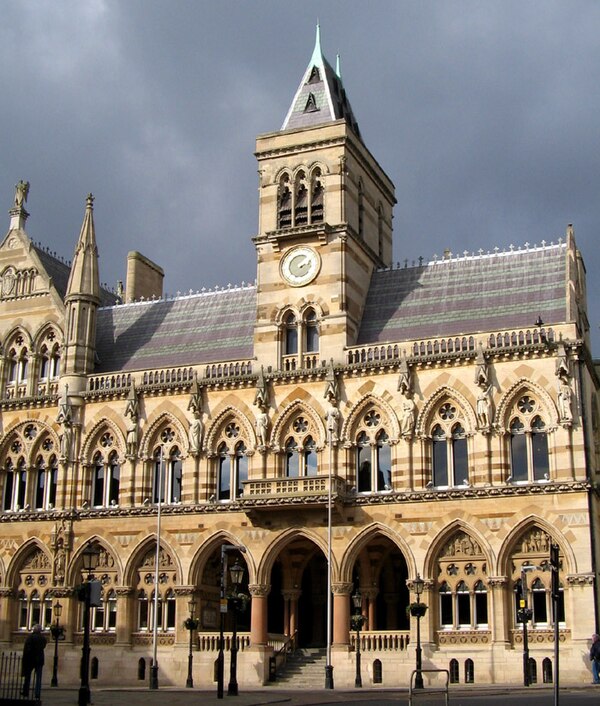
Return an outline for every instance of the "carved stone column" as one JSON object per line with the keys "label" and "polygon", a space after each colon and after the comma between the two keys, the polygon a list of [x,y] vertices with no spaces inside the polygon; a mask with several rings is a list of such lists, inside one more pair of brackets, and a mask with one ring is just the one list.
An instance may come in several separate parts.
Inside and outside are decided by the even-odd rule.
{"label": "carved stone column", "polygon": [[175,638],[176,644],[188,645],[189,641],[189,632],[184,626],[184,622],[189,616],[189,608],[188,604],[194,594],[195,590],[195,586],[179,586],[174,588],[174,592],[176,596],[176,621]]}
{"label": "carved stone column", "polygon": [[349,633],[350,629],[350,596],[353,587],[353,583],[332,583],[333,603],[333,645],[348,645],[350,641]]}
{"label": "carved stone column", "polygon": [[135,614],[136,602],[134,596],[134,589],[125,586],[123,587],[115,587],[115,591],[117,598],[116,640],[116,644],[131,645],[131,638],[132,634],[135,630]]}
{"label": "carved stone column", "polygon": [[490,589],[490,594],[491,601],[488,601],[488,619],[492,632],[492,643],[496,644],[509,642],[509,630],[510,626],[507,624],[506,605],[506,595],[507,577],[504,576],[488,577],[488,585]]}
{"label": "carved stone column", "polygon": [[248,588],[251,596],[251,619],[250,640],[252,646],[267,645],[267,600],[271,587],[269,584],[250,584]]}
{"label": "carved stone column", "polygon": [[0,590],[0,642],[7,643],[10,641],[11,628],[16,627],[11,624],[11,610],[14,605],[14,594],[11,588],[3,587]]}
{"label": "carved stone column", "polygon": [[379,592],[379,588],[367,588],[363,589],[361,588],[361,592],[366,602],[366,610],[367,620],[366,629],[371,630],[377,630],[376,599]]}

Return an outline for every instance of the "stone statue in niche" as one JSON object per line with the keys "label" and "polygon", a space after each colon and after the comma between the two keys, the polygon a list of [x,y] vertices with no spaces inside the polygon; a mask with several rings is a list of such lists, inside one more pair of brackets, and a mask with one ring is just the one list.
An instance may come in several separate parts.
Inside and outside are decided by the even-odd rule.
{"label": "stone statue in niche", "polygon": [[558,391],[558,403],[560,419],[561,422],[572,422],[573,417],[572,410],[572,391],[568,381],[563,380],[559,380]]}
{"label": "stone statue in niche", "polygon": [[329,440],[333,443],[339,441],[339,433],[340,413],[335,398],[331,397],[330,400],[330,404],[326,412],[325,418],[327,431],[328,432]]}
{"label": "stone statue in niche", "polygon": [[200,417],[200,414],[196,413],[193,420],[190,425],[189,432],[189,449],[190,453],[195,454],[199,453],[201,450],[203,434],[203,424]]}
{"label": "stone statue in niche", "polygon": [[268,441],[268,434],[269,420],[266,408],[263,407],[257,417],[256,426],[257,435],[259,447],[266,448]]}
{"label": "stone statue in niche", "polygon": [[65,420],[63,424],[63,431],[60,437],[60,448],[61,458],[65,461],[69,461],[71,457],[72,441],[73,435],[72,424],[70,420]]}
{"label": "stone statue in niche", "polygon": [[414,430],[416,410],[416,405],[412,396],[406,394],[402,400],[401,406],[400,429],[401,435],[405,438],[410,438],[412,435]]}
{"label": "stone statue in niche", "polygon": [[480,393],[477,398],[476,413],[479,428],[483,431],[488,431],[491,426],[493,417],[492,396],[493,390],[492,385],[488,384]]}

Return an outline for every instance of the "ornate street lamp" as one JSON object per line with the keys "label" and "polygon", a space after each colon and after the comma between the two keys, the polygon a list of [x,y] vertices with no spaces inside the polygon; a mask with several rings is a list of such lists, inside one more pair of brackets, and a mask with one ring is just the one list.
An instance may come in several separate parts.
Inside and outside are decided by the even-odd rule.
{"label": "ornate street lamp", "polygon": [[92,572],[97,568],[99,557],[99,552],[90,542],[82,553],[83,570],[87,572],[87,578],[80,590],[79,597],[84,603],[83,626],[84,631],[83,640],[81,672],[81,682],[78,699],[78,706],[86,706],[90,702],[89,671],[90,647],[90,617],[91,595],[91,586]]}
{"label": "ornate street lamp", "polygon": [[356,665],[355,688],[362,688],[361,664],[360,632],[365,622],[365,618],[362,614],[362,596],[357,588],[356,593],[352,596],[352,600],[355,611],[351,618],[351,628],[356,631]]}
{"label": "ornate street lamp", "polygon": [[521,569],[521,588],[517,616],[518,621],[523,623],[523,680],[524,686],[528,687],[531,683],[529,659],[528,632],[528,622],[533,616],[532,610],[528,606],[527,572],[540,568],[530,564],[524,564]]}
{"label": "ornate street lamp", "polygon": [[233,627],[231,648],[230,669],[230,679],[227,693],[229,696],[234,695],[238,696],[237,669],[237,655],[238,651],[237,638],[237,616],[240,609],[240,603],[243,599],[243,595],[238,592],[243,579],[244,573],[244,568],[237,557],[234,564],[229,570],[232,587],[230,598],[233,608]]}
{"label": "ornate street lamp", "polygon": [[416,602],[410,604],[410,614],[417,619],[417,636],[416,659],[416,666],[415,689],[424,689],[422,673],[422,653],[420,635],[420,620],[426,613],[427,609],[427,605],[419,600],[423,592],[424,586],[423,580],[418,573],[417,576],[413,581],[413,590],[417,598]]}
{"label": "ornate street lamp", "polygon": [[243,546],[229,545],[223,544],[221,548],[220,579],[220,617],[219,646],[217,660],[217,698],[222,699],[224,695],[224,637],[225,617],[228,608],[228,604],[225,587],[226,581],[226,570],[227,554],[230,552],[238,552],[245,553],[247,549]]}
{"label": "ornate street lamp", "polygon": [[192,674],[193,658],[192,648],[193,646],[193,633],[198,627],[199,621],[195,619],[196,602],[193,597],[188,603],[189,612],[189,616],[184,623],[184,627],[189,630],[189,636],[190,634],[189,643],[188,666],[188,671],[186,683],[186,688],[193,688],[193,678]]}
{"label": "ornate street lamp", "polygon": [[53,665],[53,670],[50,687],[58,687],[58,641],[64,639],[64,627],[59,625],[59,621],[62,611],[62,605],[57,601],[53,607],[53,610],[55,618],[55,623],[51,625],[50,629],[52,637],[55,642]]}

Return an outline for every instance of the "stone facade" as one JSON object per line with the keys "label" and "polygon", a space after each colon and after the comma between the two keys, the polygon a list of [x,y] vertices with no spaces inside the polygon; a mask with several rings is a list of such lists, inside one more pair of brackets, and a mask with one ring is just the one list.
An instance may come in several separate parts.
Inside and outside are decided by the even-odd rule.
{"label": "stone facade", "polygon": [[[256,151],[260,174],[257,284],[162,300],[162,269],[137,253],[121,298],[100,288],[91,194],[71,265],[31,242],[26,232],[28,190],[18,189],[7,234],[0,246],[0,499],[0,646],[18,649],[33,623],[51,626],[53,604],[59,599],[67,638],[60,645],[61,683],[77,683],[83,619],[75,588],[85,579],[81,553],[90,544],[100,552],[94,576],[102,583],[102,605],[92,609],[92,676],[102,683],[136,684],[149,675],[156,612],[159,677],[162,683],[185,683],[189,634],[184,625],[191,597],[196,601],[199,626],[193,636],[195,685],[211,686],[218,643],[222,545],[245,547],[225,555],[244,564],[243,592],[250,598],[239,618],[239,683],[253,687],[268,681],[269,658],[284,646],[330,645],[336,686],[353,685],[356,635],[350,628],[351,595],[360,590],[365,625],[361,635],[364,685],[406,686],[415,662],[416,623],[408,615],[416,576],[423,577],[426,613],[421,622],[424,667],[449,669],[460,682],[521,682],[524,635],[516,614],[521,578],[527,576],[530,654],[538,681],[551,678],[554,633],[550,597],[549,545],[558,544],[560,561],[559,633],[563,681],[589,681],[588,644],[596,625],[598,381],[588,344],[584,267],[570,226],[562,242],[395,267],[391,259],[394,186],[362,141],[339,77],[323,57],[318,42],[282,130],[258,137]],[[231,642],[232,610],[224,617],[227,645]]]}

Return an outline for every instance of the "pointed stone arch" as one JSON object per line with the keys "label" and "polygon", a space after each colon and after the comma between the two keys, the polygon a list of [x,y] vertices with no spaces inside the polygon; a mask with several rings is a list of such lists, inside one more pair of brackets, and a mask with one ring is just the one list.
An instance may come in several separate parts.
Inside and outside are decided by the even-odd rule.
{"label": "pointed stone arch", "polygon": [[428,435],[427,431],[432,416],[435,409],[442,399],[446,397],[455,401],[461,409],[465,420],[468,425],[467,434],[472,433],[477,429],[477,420],[472,406],[463,394],[453,387],[445,385],[437,390],[428,398],[418,414],[415,430],[416,435],[422,438]]}
{"label": "pointed stone arch", "polygon": [[396,532],[389,526],[376,521],[375,523],[363,528],[359,534],[353,538],[343,555],[340,565],[340,571],[337,580],[341,582],[351,582],[353,569],[356,562],[359,558],[361,551],[368,545],[371,540],[381,536],[385,537],[393,543],[403,555],[409,570],[409,575],[415,576],[417,572],[417,567],[415,557],[408,544],[401,535]]}
{"label": "pointed stone arch", "polygon": [[285,405],[274,421],[271,434],[270,443],[276,448],[282,446],[280,437],[282,433],[282,430],[289,420],[294,415],[300,410],[310,418],[319,434],[319,439],[317,443],[317,447],[323,447],[326,439],[326,433],[325,424],[323,418],[318,415],[314,408],[305,401],[300,399],[296,399]]}
{"label": "pointed stone arch", "polygon": [[488,540],[483,534],[470,524],[463,519],[456,519],[441,530],[436,533],[435,539],[431,542],[424,560],[424,576],[434,578],[436,577],[435,564],[439,557],[444,546],[456,536],[463,534],[470,538],[470,540],[476,543],[481,550],[481,554],[485,559],[487,565],[488,575],[496,575],[496,558]]}
{"label": "pointed stone arch", "polygon": [[392,441],[398,439],[400,435],[400,429],[398,419],[396,413],[391,404],[382,397],[377,397],[372,391],[364,395],[353,405],[342,426],[341,438],[345,440],[349,440],[353,439],[359,418],[368,406],[372,405],[380,409],[387,417],[389,424],[389,436]]}
{"label": "pointed stone arch", "polygon": [[558,544],[559,548],[559,552],[564,561],[563,568],[564,575],[577,573],[577,561],[570,542],[565,537],[563,533],[552,524],[543,518],[532,513],[517,523],[511,530],[504,539],[498,555],[498,572],[502,574],[506,574],[509,560],[519,542],[526,532],[538,528]]}
{"label": "pointed stone arch", "polygon": [[215,448],[218,436],[225,423],[231,419],[237,420],[242,426],[246,437],[253,448],[257,442],[255,429],[245,413],[239,407],[229,404],[219,412],[211,424],[207,432],[205,446],[208,451],[215,451]]}
{"label": "pointed stone arch", "polygon": [[181,443],[179,444],[181,457],[184,457],[188,447],[188,431],[176,414],[169,410],[165,410],[160,413],[144,428],[142,440],[140,445],[139,454],[142,458],[150,458],[152,455],[152,450],[158,430],[163,426],[171,425],[175,427],[179,436]]}
{"label": "pointed stone arch", "polygon": [[5,353],[19,335],[24,335],[25,340],[23,345],[30,351],[33,350],[33,339],[31,334],[24,324],[19,323],[14,326],[7,334],[4,339],[3,349]]}
{"label": "pointed stone arch", "polygon": [[494,422],[495,427],[501,430],[507,429],[510,421],[507,417],[512,406],[518,396],[528,391],[534,394],[541,402],[547,415],[548,426],[555,427],[559,425],[559,419],[557,407],[549,393],[539,384],[527,378],[520,378],[503,394],[497,407]]}
{"label": "pointed stone arch", "polygon": [[14,423],[8,429],[0,441],[0,463],[3,463],[9,449],[9,444],[13,441],[15,436],[21,437],[25,428],[31,424],[39,426],[41,430],[36,439],[25,452],[21,453],[30,465],[34,462],[42,438],[46,435],[50,437],[54,443],[58,456],[58,451],[60,444],[59,436],[52,426],[43,420],[37,419],[28,419]]}
{"label": "pointed stone arch", "polygon": [[[157,537],[156,533],[152,533],[142,539],[132,551],[124,569],[123,580],[124,585],[130,586],[134,586],[135,573],[140,565],[142,559],[150,549],[156,547]],[[169,542],[163,537],[160,538],[160,548],[164,550],[169,556],[173,564],[174,570],[179,578],[178,583],[182,584],[183,573],[181,563],[176,552]]]}
{"label": "pointed stone arch", "polygon": [[32,337],[32,344],[35,348],[35,351],[38,352],[41,343],[50,331],[55,331],[56,333],[57,343],[62,346],[64,339],[64,331],[57,321],[46,321]]}
{"label": "pointed stone arch", "polygon": [[[91,544],[100,546],[108,556],[112,558],[114,565],[111,570],[116,572],[122,581],[124,576],[122,563],[119,556],[119,553],[113,545],[105,538],[99,535],[92,535],[83,541],[72,554],[66,574],[66,579],[67,585],[75,585],[81,582],[80,574],[81,570],[82,554],[85,549]],[[96,573],[101,573],[101,567],[99,567]]]}
{"label": "pointed stone arch", "polygon": [[[290,527],[281,533],[268,547],[261,558],[256,573],[256,582],[260,584],[270,584],[271,573],[276,560],[284,549],[295,540],[302,538],[311,542],[326,556],[327,554],[327,544],[326,539],[319,534],[304,527]],[[332,577],[338,576],[339,571],[339,565],[334,554],[332,552]]]}
{"label": "pointed stone arch", "polygon": [[23,566],[24,562],[35,555],[39,556],[40,560],[44,562],[43,568],[47,568],[48,574],[50,574],[52,569],[52,558],[46,545],[38,537],[32,537],[22,544],[17,550],[11,559],[7,570],[6,579],[6,585],[16,590],[19,580],[19,574]]}
{"label": "pointed stone arch", "polygon": [[245,545],[233,534],[225,530],[219,530],[204,541],[196,550],[190,563],[189,575],[187,578],[188,585],[197,585],[202,576],[205,569],[206,565],[212,554],[224,544],[229,544],[237,546],[245,546],[246,550],[243,556],[248,571],[249,579],[249,584],[255,583],[256,574],[257,574],[255,558],[250,547]]}
{"label": "pointed stone arch", "polygon": [[306,166],[309,176],[311,177],[316,169],[320,169],[322,175],[327,175],[331,174],[331,170],[328,165],[323,162],[319,160],[315,160],[310,163]]}
{"label": "pointed stone arch", "polygon": [[114,434],[116,442],[116,449],[119,454],[119,462],[123,463],[125,456],[125,433],[116,422],[106,417],[102,417],[94,422],[88,433],[86,434],[81,451],[81,457],[84,463],[88,463],[92,461],[91,455],[94,447],[101,435],[106,431],[110,431]]}

